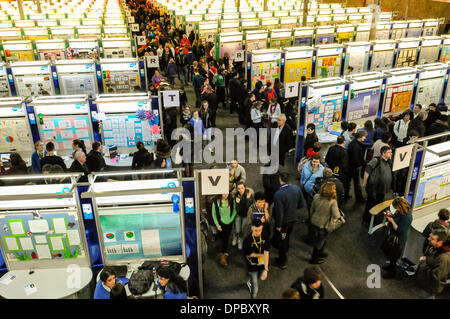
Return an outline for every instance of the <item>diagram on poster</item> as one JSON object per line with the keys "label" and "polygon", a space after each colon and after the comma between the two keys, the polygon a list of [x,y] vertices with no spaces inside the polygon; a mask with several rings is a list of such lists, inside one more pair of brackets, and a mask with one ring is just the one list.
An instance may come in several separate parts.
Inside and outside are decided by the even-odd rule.
{"label": "diagram on poster", "polygon": [[416,59],[417,55],[417,48],[410,48],[408,49],[401,49],[398,58],[397,57],[396,67],[403,67],[414,66],[415,64]]}
{"label": "diagram on poster", "polygon": [[347,56],[348,59],[347,66],[352,66],[353,68],[353,73],[362,73],[367,71],[369,55],[364,52],[353,52],[348,55]]}
{"label": "diagram on poster", "polygon": [[312,36],[308,37],[303,37],[295,38],[294,41],[294,46],[311,46],[313,44],[313,40]]}
{"label": "diagram on poster", "polygon": [[134,147],[138,141],[142,141],[147,145],[152,145],[152,141],[154,141],[161,136],[158,134],[152,134],[151,126],[148,121],[142,121],[136,117],[136,113],[131,115],[106,115],[105,121],[103,121],[103,126],[102,126],[105,145],[109,147],[114,145],[120,147]]}
{"label": "diagram on poster", "polygon": [[253,88],[257,81],[262,81],[264,85],[269,81],[274,83],[275,79],[280,77],[280,60],[269,62],[259,62],[253,63],[252,68],[252,86]]}
{"label": "diagram on poster", "polygon": [[243,50],[242,49],[242,43],[240,42],[228,42],[224,43],[221,43],[220,46],[220,57],[223,58],[226,52],[228,55],[230,58],[230,59],[234,59],[234,55],[235,51]]}
{"label": "diagram on poster", "polygon": [[408,83],[404,84],[398,84],[387,87],[386,91],[386,95],[383,113],[386,113],[402,111],[410,107],[413,90],[414,87],[412,83]]}
{"label": "diagram on poster", "polygon": [[60,83],[62,94],[72,95],[81,94],[91,94],[93,97],[96,93],[96,88],[95,83],[96,79],[93,74],[88,74],[79,73],[75,74],[60,74]]}
{"label": "diagram on poster", "polygon": [[318,35],[316,38],[316,45],[329,44],[334,42],[334,36],[332,35]]}
{"label": "diagram on poster", "polygon": [[10,95],[9,87],[8,83],[8,79],[5,77],[0,77],[0,97],[9,97]]}
{"label": "diagram on poster", "polygon": [[254,50],[265,49],[267,49],[267,40],[265,39],[262,39],[258,40],[248,40],[246,43],[246,51],[250,52]]}
{"label": "diagram on poster", "polygon": [[440,102],[440,98],[443,90],[444,82],[442,78],[437,78],[433,79],[420,80],[417,89],[417,99],[416,103],[426,106],[432,103],[438,104]]}
{"label": "diagram on poster", "polygon": [[[307,108],[307,117],[306,124],[314,123],[316,127],[316,130],[321,130],[326,129],[335,122],[340,122],[342,119],[342,115],[343,99],[341,95],[335,96],[324,97],[320,98],[320,102],[315,105],[309,105]],[[314,96],[310,99],[314,100]]]}
{"label": "diagram on poster", "polygon": [[362,119],[360,118],[372,117],[377,115],[379,105],[380,97],[380,89],[371,89],[369,90],[361,91],[357,91],[353,92],[353,97],[351,96],[349,100],[347,111],[347,121]]}
{"label": "diagram on poster", "polygon": [[104,54],[105,58],[130,58],[132,57],[132,53],[130,48],[105,48],[104,50]]}
{"label": "diagram on poster", "polygon": [[140,83],[139,76],[138,72],[125,72],[127,71],[119,72],[104,72],[104,78],[105,92],[110,93],[125,93],[134,92],[136,85],[140,87]]}
{"label": "diagram on poster", "polygon": [[63,51],[47,51],[45,52],[39,52],[39,59],[42,60],[49,60],[53,62],[57,60],[64,60],[65,58],[65,52]]}
{"label": "diagram on poster", "polygon": [[22,75],[20,76],[15,76],[16,80],[15,82],[17,91],[19,96],[30,97],[28,96],[47,95],[53,95],[53,89],[51,81],[50,75]]}
{"label": "diagram on poster", "polygon": [[357,32],[356,35],[355,41],[358,42],[362,42],[369,41],[370,37],[370,32]]}
{"label": "diagram on poster", "polygon": [[286,83],[291,82],[296,82],[301,81],[302,76],[305,76],[307,80],[311,78],[312,72],[312,61],[310,60],[307,60],[303,61],[298,61],[286,62],[285,67],[285,81]]}
{"label": "diagram on poster", "polygon": [[379,30],[375,32],[377,33],[376,34],[375,36],[376,40],[388,40],[390,36],[390,30]]}
{"label": "diagram on poster", "polygon": [[446,163],[436,165],[423,169],[422,174],[418,188],[416,199],[414,205],[415,208],[422,208],[429,205],[445,199],[450,197],[450,163],[446,162]]}
{"label": "diagram on poster", "polygon": [[12,52],[8,50],[5,50],[5,55],[6,61],[7,63],[16,62],[21,62],[34,61],[33,51],[14,51]]}
{"label": "diagram on poster", "polygon": [[23,117],[19,119],[4,119],[0,120],[0,152],[8,152],[14,149],[17,151],[33,151],[33,141],[28,128],[26,121]]}
{"label": "diagram on poster", "polygon": [[434,63],[438,61],[439,53],[439,47],[422,47],[419,56],[419,64]]}
{"label": "diagram on poster", "polygon": [[41,139],[44,143],[51,142],[55,143],[56,150],[68,150],[72,149],[72,140],[79,139],[83,140],[87,148],[90,148],[93,139],[88,116],[69,116],[67,117],[43,117],[43,124],[39,124]]}
{"label": "diagram on poster", "polygon": [[374,51],[372,58],[371,67],[371,71],[376,71],[381,70],[393,68],[392,67],[394,56],[394,51],[392,50],[388,50],[386,51]]}
{"label": "diagram on poster", "polygon": [[341,56],[330,56],[326,57],[318,57],[317,62],[317,70],[316,75],[318,78],[335,77],[340,76],[341,64]]}

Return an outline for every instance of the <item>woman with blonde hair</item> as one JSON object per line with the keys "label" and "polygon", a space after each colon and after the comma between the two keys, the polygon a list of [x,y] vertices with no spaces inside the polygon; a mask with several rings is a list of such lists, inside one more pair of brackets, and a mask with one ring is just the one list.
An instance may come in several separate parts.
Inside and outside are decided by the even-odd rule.
{"label": "woman with blonde hair", "polygon": [[325,182],[320,188],[319,193],[314,196],[311,208],[311,229],[314,240],[315,241],[314,248],[310,262],[314,264],[319,264],[324,262],[327,255],[324,250],[329,233],[328,231],[330,224],[330,220],[334,219],[335,220],[341,217],[337,201],[336,185],[332,182]]}
{"label": "woman with blonde hair", "polygon": [[383,244],[382,249],[385,253],[388,260],[385,266],[382,267],[384,271],[382,274],[382,278],[389,279],[395,277],[396,271],[396,264],[403,252],[409,236],[409,232],[412,221],[411,207],[407,200],[401,197],[397,197],[393,201],[390,207],[390,212],[384,213],[388,221],[387,232],[385,240]]}

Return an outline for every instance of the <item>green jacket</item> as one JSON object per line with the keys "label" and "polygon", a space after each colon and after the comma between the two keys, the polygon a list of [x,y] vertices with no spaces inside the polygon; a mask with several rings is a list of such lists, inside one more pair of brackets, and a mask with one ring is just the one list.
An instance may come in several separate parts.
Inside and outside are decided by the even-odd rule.
{"label": "green jacket", "polygon": [[[236,208],[236,204],[233,198],[231,207],[229,207],[228,204],[224,204],[220,198],[219,200],[215,200],[212,206],[212,213],[215,225],[219,227],[221,222],[223,224],[227,225],[231,224],[234,220],[236,216],[237,213]],[[217,212],[217,208],[219,211],[220,222],[220,224],[218,219]],[[232,213],[231,211],[232,208]]]}
{"label": "green jacket", "polygon": [[193,80],[193,84],[195,89],[196,88],[200,89],[202,87],[204,80],[203,76],[199,74],[195,75],[194,74]]}
{"label": "green jacket", "polygon": [[214,80],[215,84],[219,87],[225,87],[225,82],[223,76],[221,74],[217,74],[214,78]]}

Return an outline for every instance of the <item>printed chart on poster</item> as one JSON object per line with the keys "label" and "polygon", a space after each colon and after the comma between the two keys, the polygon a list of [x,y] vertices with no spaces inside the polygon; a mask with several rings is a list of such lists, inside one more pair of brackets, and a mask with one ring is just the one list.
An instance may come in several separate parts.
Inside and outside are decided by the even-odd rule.
{"label": "printed chart on poster", "polygon": [[424,168],[421,175],[420,180],[417,191],[416,199],[414,205],[415,209],[419,208],[423,208],[427,206],[450,197],[450,162],[439,164]]}
{"label": "printed chart on poster", "polygon": [[88,150],[91,146],[91,142],[93,139],[90,127],[89,116],[79,116],[53,117],[49,118],[45,117],[43,119],[43,124],[39,126],[40,130],[41,139],[44,143],[51,142],[55,143],[56,149],[63,150],[72,149],[72,140],[79,139],[83,140]]}
{"label": "printed chart on poster", "polygon": [[159,127],[156,123],[157,127],[149,124],[149,121],[141,121],[135,114],[129,115],[124,114],[122,115],[109,115],[107,114],[105,119],[102,124],[103,134],[105,145],[109,147],[114,145],[120,147],[129,147],[136,146],[137,141],[141,141],[148,145],[154,145],[151,143],[162,137],[161,136]]}
{"label": "printed chart on poster", "polygon": [[397,58],[396,67],[405,67],[414,66],[415,64],[416,59],[417,55],[417,48],[410,48],[408,49],[401,49],[398,57]]}
{"label": "printed chart on poster", "polygon": [[140,86],[139,74],[136,72],[123,72],[125,71],[119,72],[112,71],[107,74],[106,79],[104,76],[105,92],[108,93],[125,93],[134,92],[136,86]]}
{"label": "printed chart on poster", "polygon": [[329,44],[334,42],[334,36],[332,35],[317,35],[316,38],[316,45]]}
{"label": "printed chart on poster", "polygon": [[418,64],[434,63],[438,61],[439,55],[439,47],[422,47],[419,56],[419,60]]}
{"label": "printed chart on poster", "polygon": [[14,77],[16,79],[15,83],[18,96],[28,97],[32,96],[45,95],[53,95],[53,89],[50,75],[22,75]]}
{"label": "printed chart on poster", "polygon": [[320,99],[314,98],[310,99],[307,105],[307,112],[306,125],[311,123],[315,124],[316,130],[320,130],[327,129],[331,125],[336,122],[340,122],[342,118],[343,99],[341,95],[337,95],[335,96],[321,97]]}
{"label": "printed chart on poster", "polygon": [[420,104],[423,106],[427,106],[432,103],[438,104],[440,102],[440,98],[443,90],[444,82],[442,78],[436,78],[433,79],[420,80],[417,89],[417,98],[416,103]]}
{"label": "printed chart on poster", "polygon": [[0,76],[0,97],[9,97],[10,95],[9,86],[8,82],[9,82],[6,76]]}
{"label": "printed chart on poster", "polygon": [[323,57],[317,57],[317,69],[316,76],[319,78],[333,77],[337,77],[340,76],[341,64],[341,56],[327,56]]}
{"label": "printed chart on poster", "polygon": [[368,65],[369,55],[364,52],[352,52],[348,55],[347,56],[347,60],[346,65],[348,66],[352,66],[353,68],[353,73],[357,74],[358,73],[362,73],[367,71]]}
{"label": "printed chart on poster", "polygon": [[62,94],[70,95],[85,94],[90,94],[94,96],[96,93],[96,87],[95,83],[96,79],[94,75],[90,74],[77,73],[75,74],[60,74],[59,78],[60,84],[62,90]]}
{"label": "printed chart on poster", "polygon": [[412,83],[408,83],[406,84],[398,84],[387,87],[386,92],[385,102],[384,106],[383,113],[386,113],[402,111],[406,109],[410,108],[411,100],[413,92],[414,87]]}
{"label": "printed chart on poster", "polygon": [[19,118],[15,119],[0,119],[0,152],[8,152],[14,149],[19,152],[22,151],[33,151],[33,140],[30,135],[28,126],[25,118]]}
{"label": "printed chart on poster", "polygon": [[65,52],[63,51],[47,51],[45,52],[39,52],[39,60],[49,60],[53,62],[56,60],[63,60],[67,57],[65,57]]}
{"label": "printed chart on poster", "polygon": [[351,97],[350,95],[349,102],[347,108],[347,121],[356,120],[363,118],[372,117],[377,115],[380,99],[380,89],[368,89],[370,90],[355,91]]}
{"label": "printed chart on poster", "polygon": [[390,50],[386,51],[377,51],[373,52],[370,70],[375,71],[389,69],[392,67],[394,56],[394,52],[393,50]]}
{"label": "printed chart on poster", "polygon": [[264,85],[269,81],[274,83],[275,79],[280,77],[280,63],[278,59],[277,61],[267,62],[259,62],[253,63],[252,70],[252,87],[254,87],[257,81],[262,81]]}
{"label": "printed chart on poster", "polygon": [[221,43],[220,46],[220,56],[222,59],[225,55],[225,53],[228,53],[228,55],[232,60],[234,57],[234,53],[237,51],[242,50],[242,43],[240,42],[229,42],[225,43]]}
{"label": "printed chart on poster", "polygon": [[182,240],[180,216],[178,212],[174,212],[173,205],[162,205],[157,210],[144,207],[132,209],[128,208],[120,210],[119,208],[105,209],[99,209],[99,221],[107,260],[137,259],[151,257],[172,256],[177,256],[182,255]]}
{"label": "printed chart on poster", "polygon": [[14,51],[12,52],[8,50],[5,50],[5,55],[6,61],[7,63],[18,62],[25,62],[34,61],[33,51]]}
{"label": "printed chart on poster", "polygon": [[306,77],[306,80],[310,79],[312,74],[312,61],[310,60],[306,60],[304,61],[298,61],[286,62],[285,67],[285,82],[296,82],[301,81],[301,77],[304,76]]}
{"label": "printed chart on poster", "polygon": [[313,40],[312,35],[311,37],[307,37],[295,38],[294,41],[294,46],[311,46],[313,44]]}
{"label": "printed chart on poster", "polygon": [[267,47],[267,40],[263,39],[259,39],[261,40],[247,40],[246,43],[246,51],[250,52],[254,50],[266,49]]}
{"label": "printed chart on poster", "polygon": [[0,233],[6,249],[6,256],[10,262],[38,260],[56,260],[84,258],[86,254],[83,248],[79,222],[76,211],[57,211],[49,213],[38,211],[41,218],[37,219],[32,213],[14,214],[0,216]]}

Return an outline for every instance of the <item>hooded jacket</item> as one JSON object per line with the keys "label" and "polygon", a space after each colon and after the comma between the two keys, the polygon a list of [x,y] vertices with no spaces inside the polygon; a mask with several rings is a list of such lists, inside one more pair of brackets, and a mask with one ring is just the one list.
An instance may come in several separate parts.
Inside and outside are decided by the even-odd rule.
{"label": "hooded jacket", "polygon": [[444,288],[449,277],[450,271],[450,247],[447,242],[447,244],[439,248],[435,248],[431,246],[428,248],[425,254],[426,259],[419,264],[417,276],[420,285],[430,293],[435,294],[442,292]]}

